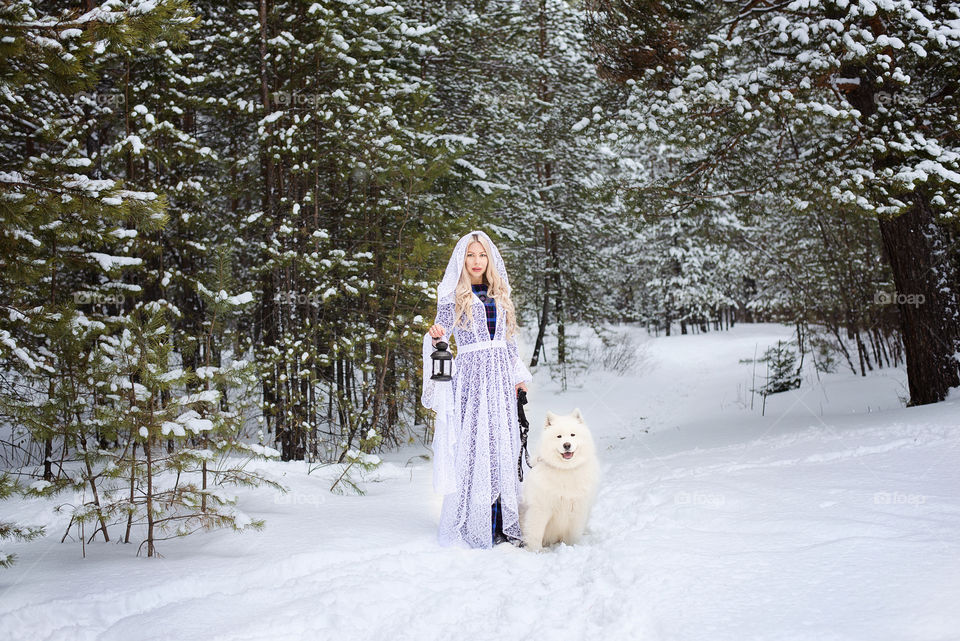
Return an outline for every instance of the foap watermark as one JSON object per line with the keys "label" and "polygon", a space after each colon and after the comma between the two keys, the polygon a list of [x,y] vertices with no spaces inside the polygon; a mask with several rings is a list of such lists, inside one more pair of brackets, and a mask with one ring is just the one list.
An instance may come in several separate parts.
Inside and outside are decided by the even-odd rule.
{"label": "foap watermark", "polygon": [[876,291],[874,299],[875,303],[882,305],[896,304],[918,306],[924,304],[926,297],[922,294],[905,294],[897,292]]}
{"label": "foap watermark", "polygon": [[286,91],[277,91],[272,94],[275,104],[283,106],[309,106],[314,107],[321,102],[321,95],[314,93],[293,93]]}
{"label": "foap watermark", "polygon": [[98,106],[120,107],[125,99],[124,95],[119,93],[102,93],[80,92],[77,95],[78,98],[83,98],[90,102],[94,103]]}
{"label": "foap watermark", "polygon": [[528,98],[524,95],[520,94],[506,94],[498,95],[486,93],[480,93],[475,98],[477,102],[490,106],[498,106],[508,108],[521,108],[527,106],[529,102]]}
{"label": "foap watermark", "polygon": [[318,506],[325,502],[325,498],[317,494],[310,493],[290,492],[278,494],[274,497],[274,503],[278,505],[309,505]]}
{"label": "foap watermark", "polygon": [[675,505],[690,505],[714,508],[722,507],[725,503],[725,496],[723,494],[679,492],[675,494]]}
{"label": "foap watermark", "polygon": [[290,292],[277,292],[275,299],[278,303],[289,305],[315,305],[323,302],[323,297],[316,294],[288,291]]}
{"label": "foap watermark", "polygon": [[892,105],[900,105],[919,106],[923,104],[924,100],[921,96],[914,96],[897,93],[892,93],[884,91],[878,91],[873,96],[875,104],[887,106]]}
{"label": "foap watermark", "polygon": [[878,492],[873,495],[873,502],[877,505],[922,505],[926,503],[926,496],[921,494],[912,494],[900,492]]}
{"label": "foap watermark", "polygon": [[74,304],[81,305],[94,304],[99,305],[108,304],[121,305],[125,302],[125,298],[123,294],[117,293],[105,294],[93,292],[73,292],[73,298]]}

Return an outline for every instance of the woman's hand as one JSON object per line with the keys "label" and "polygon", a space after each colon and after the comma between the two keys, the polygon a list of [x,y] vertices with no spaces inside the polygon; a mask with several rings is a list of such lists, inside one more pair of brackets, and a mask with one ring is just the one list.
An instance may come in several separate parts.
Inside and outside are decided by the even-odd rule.
{"label": "woman's hand", "polygon": [[522,389],[527,393],[529,393],[528,390],[527,386],[525,382],[521,382],[516,385],[515,394],[521,389]]}
{"label": "woman's hand", "polygon": [[443,337],[445,332],[444,328],[438,324],[433,324],[428,331],[433,340],[433,343],[437,343],[439,338]]}

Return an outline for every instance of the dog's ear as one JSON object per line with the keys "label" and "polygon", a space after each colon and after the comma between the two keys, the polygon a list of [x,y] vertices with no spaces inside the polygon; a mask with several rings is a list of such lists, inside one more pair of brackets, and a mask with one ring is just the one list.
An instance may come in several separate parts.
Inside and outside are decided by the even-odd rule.
{"label": "dog's ear", "polygon": [[546,415],[546,419],[544,425],[544,429],[550,427],[551,423],[555,422],[557,415],[548,410],[547,409]]}
{"label": "dog's ear", "polygon": [[572,416],[581,423],[585,422],[581,412],[579,408],[575,408],[572,413]]}

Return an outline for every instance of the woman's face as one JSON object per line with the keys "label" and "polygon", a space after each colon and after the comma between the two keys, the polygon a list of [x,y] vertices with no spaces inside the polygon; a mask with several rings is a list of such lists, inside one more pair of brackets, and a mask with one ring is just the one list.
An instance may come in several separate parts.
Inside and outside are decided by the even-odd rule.
{"label": "woman's face", "polygon": [[472,283],[477,284],[481,283],[488,264],[488,257],[481,243],[474,241],[468,245],[465,258],[465,266],[468,271]]}

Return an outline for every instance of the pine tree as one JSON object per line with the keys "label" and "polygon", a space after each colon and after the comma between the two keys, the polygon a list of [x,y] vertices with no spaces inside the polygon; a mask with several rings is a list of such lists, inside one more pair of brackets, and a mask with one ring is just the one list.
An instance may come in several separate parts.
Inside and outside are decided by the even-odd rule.
{"label": "pine tree", "polygon": [[[133,527],[144,528],[147,557],[156,554],[156,542],[172,536],[183,536],[200,529],[231,527],[238,530],[262,527],[264,521],[251,519],[235,508],[236,501],[222,489],[235,484],[254,486],[264,483],[280,487],[258,473],[246,471],[246,460],[280,455],[269,448],[242,444],[238,438],[242,413],[220,410],[221,392],[214,386],[228,384],[236,388],[249,367],[241,361],[228,368],[208,368],[193,372],[175,365],[168,315],[159,304],[148,304],[133,312],[122,333],[105,338],[101,347],[101,364],[109,374],[111,403],[97,406],[94,419],[125,445],[110,452],[104,471],[104,499],[101,511],[110,518],[123,514],[127,523],[123,542],[129,542]],[[198,392],[190,392],[187,382],[196,377],[213,384]],[[87,511],[74,514],[74,521],[80,524],[93,516]],[[215,302],[222,308],[240,302],[225,296]]]}
{"label": "pine tree", "polygon": [[[0,291],[0,303],[7,311],[0,321],[0,360],[18,374],[6,396],[6,410],[23,416],[39,404],[61,417],[60,425],[75,424],[75,410],[58,391],[65,378],[82,380],[90,342],[122,305],[127,290],[120,276],[125,267],[140,265],[141,259],[131,255],[126,228],[155,229],[162,224],[164,201],[153,193],[132,191],[119,181],[101,177],[87,147],[78,141],[88,139],[87,96],[79,92],[91,90],[97,80],[95,59],[104,43],[132,45],[158,35],[162,22],[178,12],[176,6],[157,6],[158,16],[113,5],[78,16],[76,12],[56,17],[38,15],[28,1],[6,5],[2,25],[0,74],[9,100],[2,105],[9,126],[0,149],[4,170],[0,175],[0,268],[4,281]],[[44,446],[44,478],[53,479],[53,434],[37,434]],[[87,335],[88,345],[77,345],[71,332]]]}
{"label": "pine tree", "polygon": [[787,345],[778,340],[776,347],[770,347],[765,353],[761,360],[767,362],[769,369],[766,381],[760,391],[763,396],[798,388],[801,384],[801,379],[798,369],[796,353]]}
{"label": "pine tree", "polygon": [[[7,540],[13,540],[30,541],[43,534],[43,528],[28,526],[23,526],[13,522],[0,520],[0,542]],[[0,476],[0,501],[5,500],[16,494],[20,490],[9,474],[3,472]],[[0,548],[0,568],[10,568],[16,560],[16,555],[5,552]]]}
{"label": "pine tree", "polygon": [[[18,431],[25,431],[42,446],[40,494],[75,489],[83,498],[70,508],[70,529],[77,524],[84,545],[99,533],[109,541],[111,525],[126,520],[126,542],[141,519],[147,526],[148,556],[153,552],[155,537],[175,524],[178,535],[199,527],[259,525],[236,511],[216,486],[234,483],[257,484],[264,479],[244,471],[234,456],[273,456],[272,449],[239,444],[241,413],[230,409],[220,390],[241,388],[250,368],[240,360],[223,369],[208,359],[206,369],[173,365],[191,351],[183,346],[174,359],[168,319],[184,317],[177,305],[162,298],[162,289],[173,274],[191,289],[194,300],[202,302],[205,271],[194,266],[162,267],[168,198],[156,191],[172,191],[179,219],[185,223],[202,199],[193,179],[169,170],[194,171],[210,155],[169,122],[177,113],[178,62],[170,47],[180,44],[193,19],[184,1],[155,2],[111,3],[82,14],[40,15],[28,1],[5,5],[0,36],[4,55],[0,73],[7,98],[0,104],[7,127],[0,148],[0,191],[1,303],[6,311],[0,324],[0,356],[7,371],[0,409]],[[250,300],[250,296],[229,296],[221,286],[204,307],[185,305],[206,350],[225,333],[215,316]],[[142,64],[153,84],[135,81],[135,53],[144,53]],[[220,387],[194,393],[188,387]]]}
{"label": "pine tree", "polygon": [[205,105],[206,119],[215,115],[227,124],[229,172],[219,198],[226,199],[237,240],[238,280],[256,294],[255,312],[240,324],[249,332],[262,386],[262,419],[285,459],[343,460],[352,449],[371,425],[395,443],[399,435],[399,405],[411,387],[400,374],[418,357],[409,337],[422,330],[415,319],[425,292],[420,273],[426,258],[423,242],[433,240],[442,205],[435,186],[448,171],[457,146],[423,110],[428,90],[418,77],[425,30],[399,6],[362,2],[348,6],[292,3],[248,3],[234,17],[205,6],[210,19],[198,29],[204,44],[194,62],[212,85],[223,86],[229,99]]}
{"label": "pine tree", "polygon": [[617,88],[601,83],[585,50],[582,29],[583,11],[569,2],[550,0],[499,0],[485,3],[451,2],[422,8],[438,26],[438,52],[428,57],[427,75],[437,88],[438,110],[470,143],[459,166],[472,172],[470,183],[478,192],[464,208],[482,214],[481,224],[500,243],[510,267],[519,315],[538,320],[531,364],[539,361],[548,327],[557,327],[559,375],[564,378],[569,357],[566,336],[566,323],[597,320],[611,311],[599,305],[603,288],[595,276],[607,267],[604,253],[596,251],[622,232],[615,207],[611,209],[604,179],[606,157],[603,147],[604,123]]}
{"label": "pine tree", "polygon": [[690,12],[687,5],[629,0],[602,4],[599,13],[616,25],[635,15],[663,15],[662,26],[642,29],[631,39],[602,30],[607,53],[617,62],[610,69],[635,88],[634,104],[638,123],[654,122],[665,143],[689,150],[688,160],[658,186],[687,200],[750,194],[777,200],[801,210],[814,200],[823,210],[838,209],[877,221],[897,292],[924,297],[924,305],[899,304],[912,405],[942,400],[948,388],[960,384],[956,354],[960,331],[957,321],[957,237],[959,156],[956,149],[957,95],[959,34],[954,25],[960,8],[954,1],[922,6],[909,1],[878,5],[872,2],[793,3],[743,9],[739,4],[718,5],[701,12]]}

